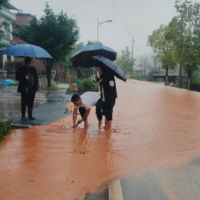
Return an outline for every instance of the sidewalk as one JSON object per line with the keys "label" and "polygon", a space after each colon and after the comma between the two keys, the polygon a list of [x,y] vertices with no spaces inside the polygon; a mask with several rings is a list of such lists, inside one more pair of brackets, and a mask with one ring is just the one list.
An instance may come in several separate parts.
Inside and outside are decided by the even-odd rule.
{"label": "sidewalk", "polygon": [[69,113],[66,106],[66,104],[71,102],[71,95],[69,95],[62,93],[54,93],[47,101],[35,109],[33,111],[33,116],[37,119],[35,120],[31,120],[25,121],[21,120],[21,116],[18,117],[13,120],[12,125],[44,125],[49,123],[54,122],[60,119],[70,115],[70,111]]}
{"label": "sidewalk", "polygon": [[[39,88],[39,89],[36,93],[35,99],[34,102],[34,106],[33,115],[35,115],[36,120],[34,121],[29,121],[25,122],[21,120],[21,97],[20,93],[17,92],[17,86],[0,86],[0,120],[7,120],[14,119],[13,123],[17,124],[34,125],[40,125],[55,121],[59,119],[68,115],[69,114],[66,109],[66,102],[70,102],[70,95],[65,95],[67,89],[69,85],[67,84],[57,84],[58,89],[56,90],[47,90]],[[27,115],[27,107],[26,109],[26,117]],[[55,115],[51,116],[53,112],[54,114]],[[54,110],[50,109],[52,107]]]}

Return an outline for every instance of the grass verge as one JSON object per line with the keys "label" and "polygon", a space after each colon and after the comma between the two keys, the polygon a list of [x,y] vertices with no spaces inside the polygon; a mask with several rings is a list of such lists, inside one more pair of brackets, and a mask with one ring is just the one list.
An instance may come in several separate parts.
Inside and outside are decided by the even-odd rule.
{"label": "grass verge", "polygon": [[0,141],[4,140],[6,135],[10,134],[12,131],[12,127],[11,126],[12,120],[8,121],[6,121],[4,122],[0,121]]}

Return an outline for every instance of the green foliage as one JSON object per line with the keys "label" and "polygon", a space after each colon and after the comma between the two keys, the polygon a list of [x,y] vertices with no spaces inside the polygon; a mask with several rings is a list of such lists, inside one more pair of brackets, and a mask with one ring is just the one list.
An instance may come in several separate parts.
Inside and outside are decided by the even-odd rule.
{"label": "green foliage", "polygon": [[1,10],[1,6],[9,1],[7,0],[0,0],[0,8]]}
{"label": "green foliage", "polygon": [[148,77],[146,76],[132,76],[132,80],[133,79],[141,81],[147,81],[148,79]]}
{"label": "green foliage", "polygon": [[192,72],[191,79],[191,84],[196,84],[200,85],[200,71],[198,70],[196,70]]}
{"label": "green foliage", "polygon": [[161,25],[160,28],[154,31],[153,32],[148,38],[148,45],[152,48],[154,52],[158,54],[159,62],[161,62],[163,64],[162,66],[165,70],[168,66],[170,69],[174,69],[176,65],[176,63],[174,57],[173,46],[172,42],[167,40],[165,36],[165,34],[167,30],[168,27]]}
{"label": "green foliage", "polygon": [[50,90],[54,90],[59,89],[54,85],[49,86],[51,87],[45,87],[44,89]]}
{"label": "green foliage", "polygon": [[[86,45],[83,43],[79,43],[75,45],[74,44],[71,51],[65,58],[65,60],[63,64],[65,68],[67,68],[72,69],[77,71],[78,77],[79,78],[83,78],[90,77],[96,73],[96,69],[94,68],[85,68],[75,67],[71,66],[71,62],[70,59],[74,53],[78,51],[79,50],[81,50],[84,46],[88,46],[97,44],[97,42],[95,41],[88,41]],[[98,44],[103,45],[101,42],[98,42]]]}
{"label": "green foliage", "polygon": [[154,81],[155,82],[159,82],[157,83],[161,82],[164,82],[163,78],[159,78]]}
{"label": "green foliage", "polygon": [[[188,75],[192,74],[189,72],[197,70],[199,65],[200,65],[200,56],[199,58],[200,52],[200,4],[198,3],[193,3],[189,1],[184,1],[183,3],[180,1],[176,0],[175,6],[177,11],[178,15],[174,17],[171,21],[168,26],[169,27],[167,32],[166,33],[166,37],[168,40],[173,42],[175,58],[177,63],[180,63],[187,72],[188,70]],[[189,84],[188,87],[189,89]]]}
{"label": "green foliage", "polygon": [[88,78],[83,80],[82,80],[79,85],[78,88],[79,91],[82,92],[90,91],[94,91],[98,92],[99,90],[99,84],[95,82],[90,78]]}
{"label": "green foliage", "polygon": [[65,60],[65,58],[71,51],[71,47],[76,43],[79,38],[79,28],[77,27],[77,23],[75,19],[67,17],[67,14],[62,11],[58,14],[55,14],[52,9],[51,10],[47,2],[44,12],[45,15],[40,18],[39,20],[35,17],[32,18],[30,22],[30,26],[23,25],[19,25],[15,24],[14,27],[16,28],[17,32],[13,34],[28,43],[37,45],[43,48],[49,52],[54,59],[53,60],[49,59],[43,59],[47,74],[48,85],[50,88],[51,82],[51,73],[52,65],[57,62],[61,62]]}
{"label": "green foliage", "polygon": [[18,86],[19,84],[19,82],[14,83],[7,85],[9,86]]}
{"label": "green foliage", "polygon": [[153,73],[154,74],[159,74],[159,71],[153,70],[149,72],[147,76],[148,76],[148,81],[154,81]]}
{"label": "green foliage", "polygon": [[103,43],[102,42],[92,41],[88,41],[86,45],[86,46],[95,45],[96,44],[103,45]]}
{"label": "green foliage", "polygon": [[72,94],[73,92],[72,86],[70,84],[69,87],[66,92],[66,94]]}
{"label": "green foliage", "polygon": [[132,73],[133,71],[133,66],[135,61],[132,59],[131,54],[131,53],[128,47],[126,47],[125,50],[122,51],[122,55],[117,59],[116,63],[125,73],[130,72]]}
{"label": "green foliage", "polygon": [[[17,82],[15,83],[11,83],[8,85],[7,86],[18,86],[20,84]],[[0,84],[0,86],[6,86],[5,84]]]}
{"label": "green foliage", "polygon": [[75,69],[75,67],[71,66],[71,62],[70,59],[75,52],[83,48],[84,47],[84,43],[80,43],[73,45],[71,50],[67,55],[65,58],[64,62],[63,63],[64,67],[66,68]]}
{"label": "green foliage", "polygon": [[0,120],[0,141],[4,140],[4,137],[12,132],[11,127],[12,120],[4,122],[2,122]]}
{"label": "green foliage", "polygon": [[79,78],[86,78],[85,70],[84,69],[79,67],[77,70],[78,79]]}

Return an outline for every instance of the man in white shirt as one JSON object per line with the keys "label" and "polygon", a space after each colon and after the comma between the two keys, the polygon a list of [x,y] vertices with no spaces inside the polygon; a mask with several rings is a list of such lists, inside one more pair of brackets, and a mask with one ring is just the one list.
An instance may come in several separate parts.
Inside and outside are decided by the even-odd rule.
{"label": "man in white shirt", "polygon": [[99,122],[99,128],[101,128],[102,122],[102,100],[100,94],[97,92],[87,92],[79,96],[78,94],[74,94],[71,99],[74,105],[73,118],[73,127],[76,127],[77,114],[78,108],[82,119],[78,120],[78,124],[82,123],[84,121],[85,124],[87,124],[87,118],[90,112],[92,106],[96,106],[96,112],[97,118]]}

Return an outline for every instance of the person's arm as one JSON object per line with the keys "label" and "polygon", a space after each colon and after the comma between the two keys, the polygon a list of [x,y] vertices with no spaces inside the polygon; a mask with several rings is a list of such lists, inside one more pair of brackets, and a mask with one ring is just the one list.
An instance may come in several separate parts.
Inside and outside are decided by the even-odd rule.
{"label": "person's arm", "polygon": [[21,67],[17,70],[16,75],[16,77],[15,77],[17,81],[24,82],[29,79],[29,76],[24,73],[24,69],[25,68]]}
{"label": "person's arm", "polygon": [[21,73],[19,68],[16,73],[16,77],[15,77],[17,81],[21,81]]}
{"label": "person's arm", "polygon": [[78,121],[79,123],[79,124],[86,120],[89,114],[91,109],[89,108],[90,109],[86,109],[85,116],[84,114],[83,118]]}
{"label": "person's arm", "polygon": [[104,77],[99,80],[99,82],[103,84],[104,87],[114,87],[110,85],[110,81],[114,81],[114,75],[111,73],[107,73]]}
{"label": "person's arm", "polygon": [[74,108],[73,115],[73,127],[76,127],[77,114],[78,108]]}
{"label": "person's arm", "polygon": [[99,82],[100,79],[96,74],[95,78],[96,82]]}

